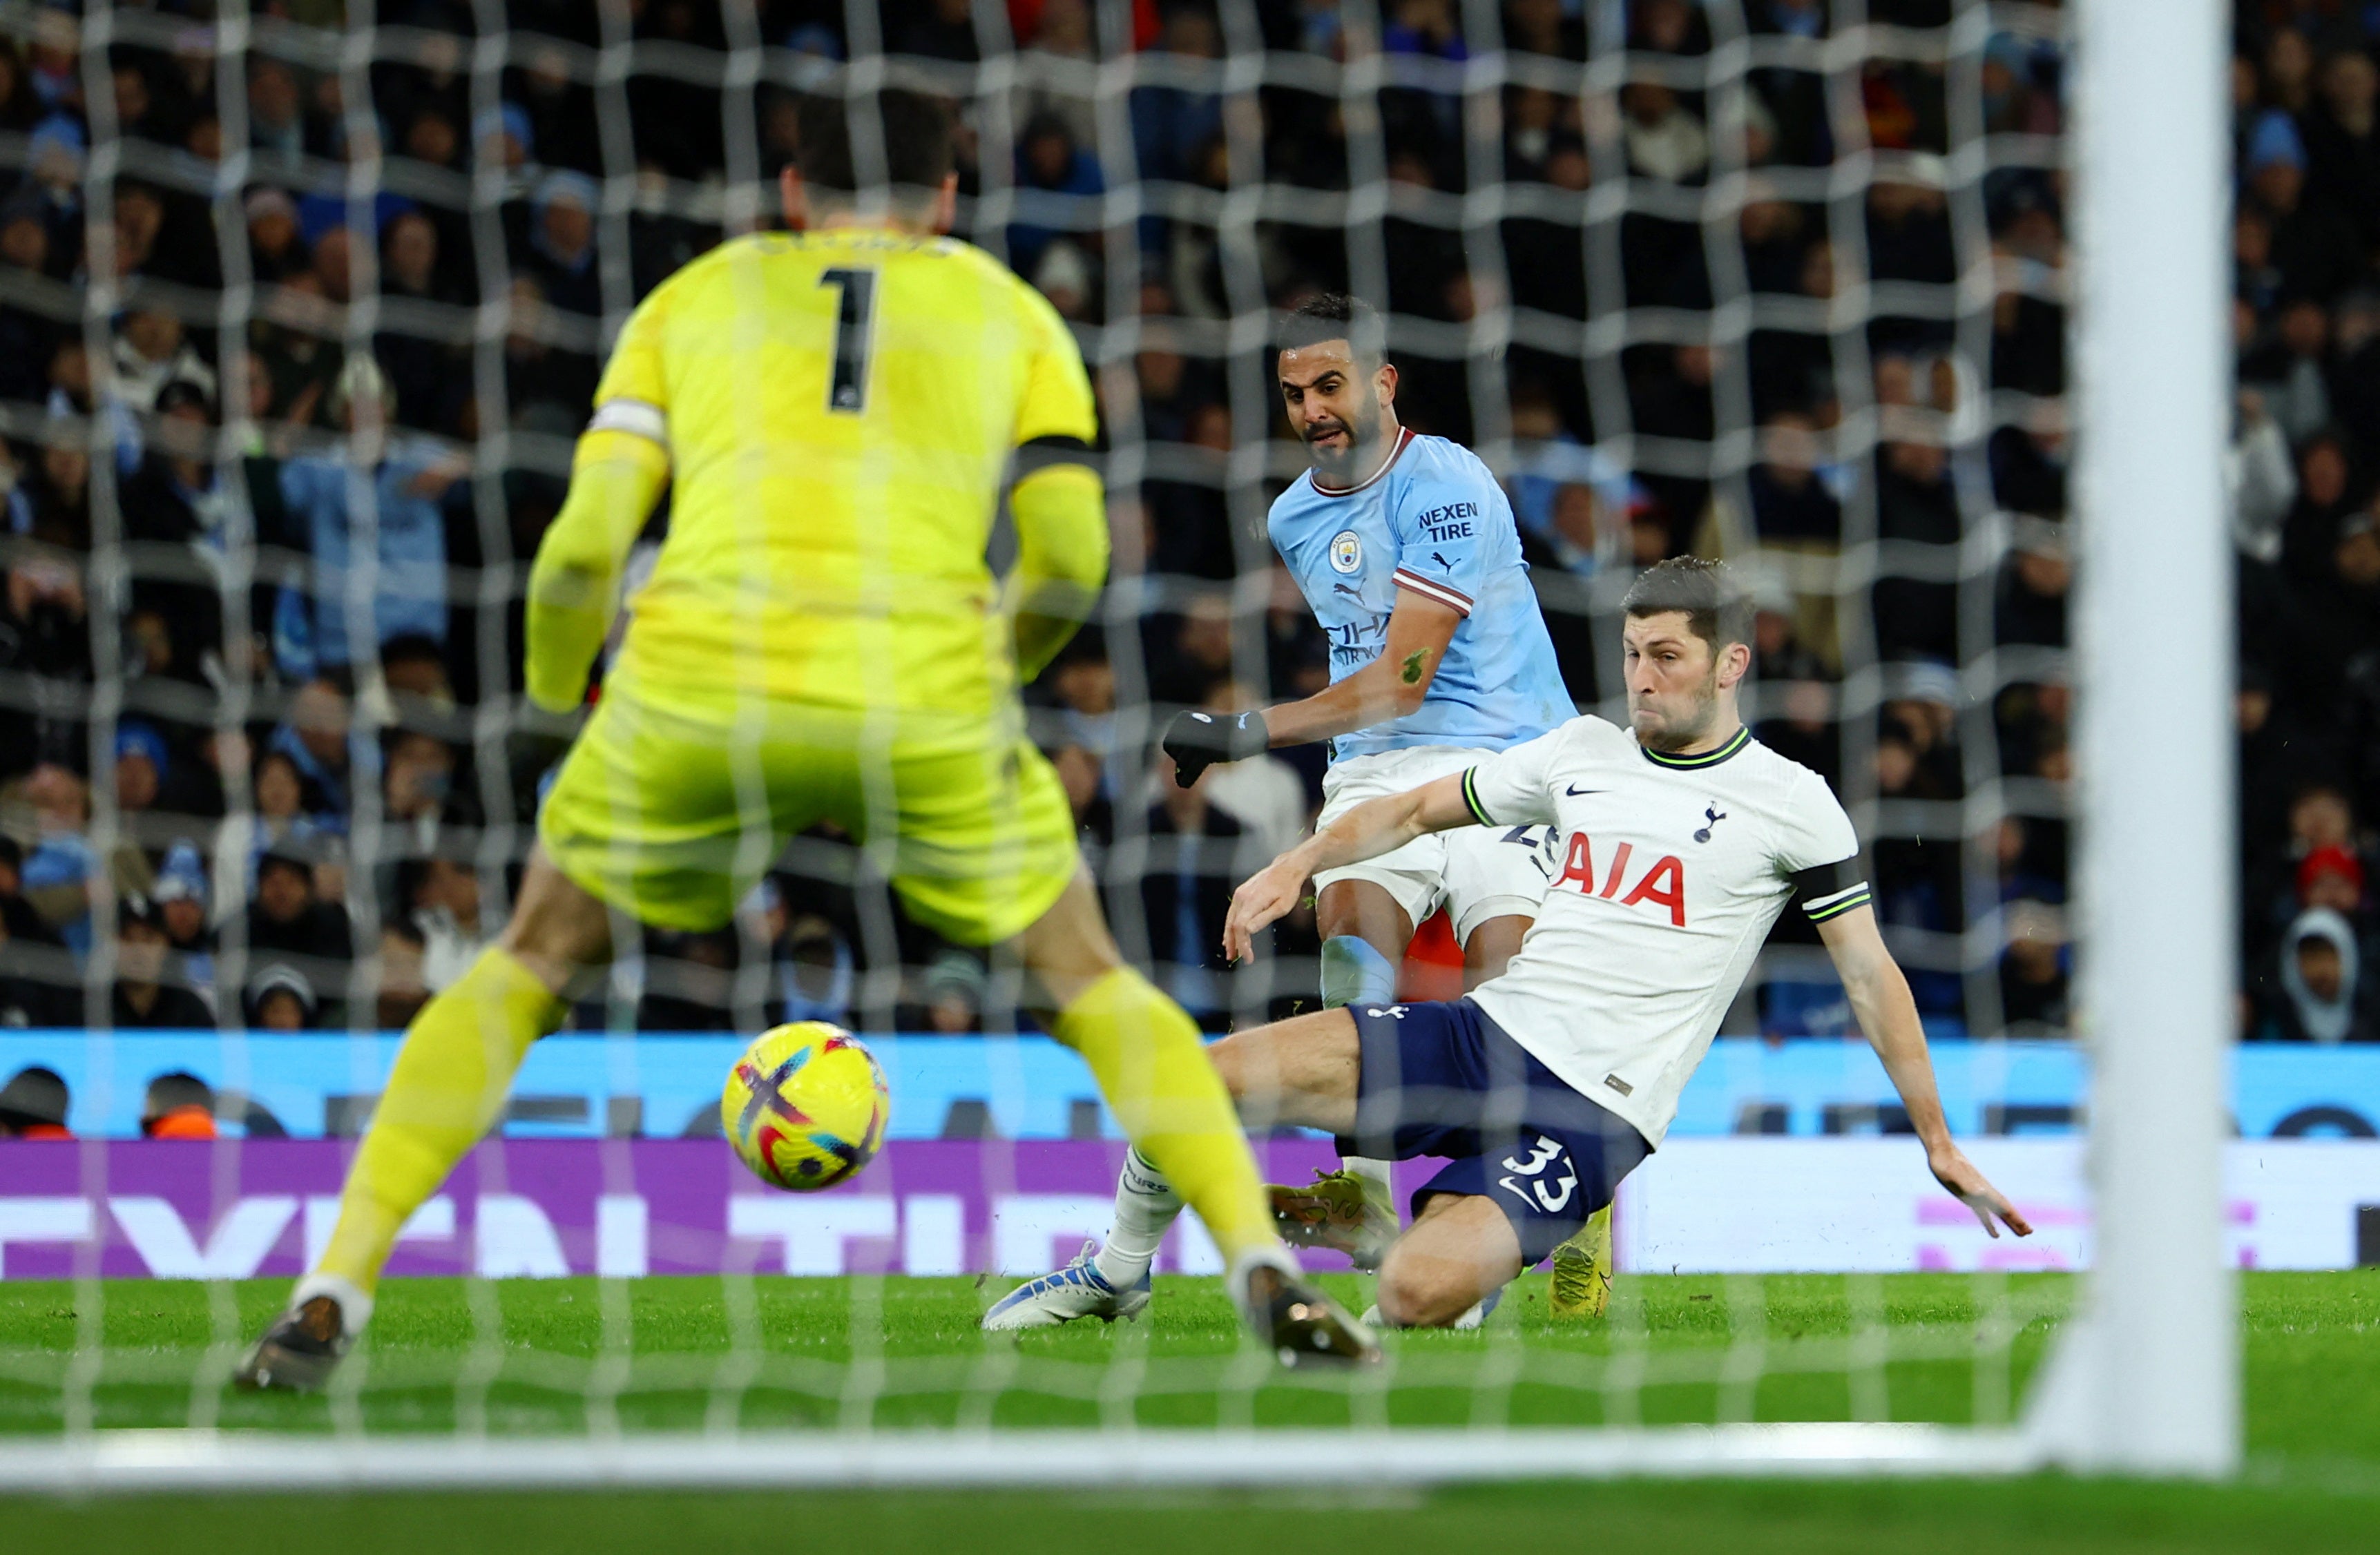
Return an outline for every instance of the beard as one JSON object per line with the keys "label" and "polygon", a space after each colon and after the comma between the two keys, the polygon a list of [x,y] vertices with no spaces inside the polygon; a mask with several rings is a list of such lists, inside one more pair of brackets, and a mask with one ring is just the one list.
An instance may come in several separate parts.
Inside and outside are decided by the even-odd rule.
{"label": "beard", "polygon": [[1692,699],[1685,717],[1674,718],[1649,708],[1641,711],[1653,721],[1649,728],[1637,709],[1632,709],[1632,723],[1635,723],[1641,743],[1656,750],[1674,753],[1705,738],[1714,726],[1718,707],[1718,665],[1715,660],[1702,685],[1691,694]]}
{"label": "beard", "polygon": [[[1351,422],[1335,419],[1298,429],[1312,465],[1317,468],[1337,476],[1354,472],[1378,441],[1379,408],[1378,394],[1367,386]],[[1347,439],[1344,448],[1317,446],[1314,439],[1342,431]]]}

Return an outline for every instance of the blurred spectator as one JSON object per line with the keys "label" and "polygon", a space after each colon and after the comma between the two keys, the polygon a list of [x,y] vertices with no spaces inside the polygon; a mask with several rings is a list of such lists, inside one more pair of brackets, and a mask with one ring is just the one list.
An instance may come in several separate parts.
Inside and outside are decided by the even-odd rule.
{"label": "blurred spectator", "polygon": [[545,431],[576,432],[586,419],[598,379],[593,358],[577,351],[558,349],[547,340],[549,305],[545,289],[531,274],[516,274],[511,283],[511,323],[505,337],[505,394],[515,425]]}
{"label": "blurred spectator", "polygon": [[887,40],[893,52],[969,64],[979,57],[975,30],[973,0],[915,0],[898,10],[903,18]]}
{"label": "blurred spectator", "polygon": [[[1222,132],[1221,99],[1218,92],[1165,85],[1146,85],[1134,88],[1129,103],[1134,149],[1142,178],[1189,181],[1199,146]],[[1165,21],[1157,47],[1184,61],[1215,60],[1221,55],[1221,40],[1214,16],[1199,7],[1185,6],[1174,7]]]}
{"label": "blurred spectator", "polygon": [[1697,182],[1707,166],[1710,153],[1708,137],[1700,120],[1684,109],[1671,87],[1651,79],[1638,79],[1621,89],[1622,136],[1631,172],[1670,184]]}
{"label": "blurred spectator", "polygon": [[2259,1036],[2268,1039],[2329,1044],[2380,1039],[2360,976],[2362,957],[2353,928],[2345,916],[2327,906],[2308,907],[2290,926],[2280,946],[2277,980],[2281,996],[2269,1000]]}
{"label": "blurred spectator", "polygon": [[[1263,754],[1212,768],[1204,785],[1205,799],[1238,822],[1262,858],[1268,860],[1293,846],[1306,832],[1310,818],[1305,784],[1296,769],[1277,756]],[[1231,714],[1265,705],[1245,685],[1228,680],[1216,687],[1203,705],[1210,711]]]}
{"label": "blurred spectator", "polygon": [[[397,425],[412,429],[444,430],[457,423],[468,392],[468,358],[452,344],[419,334],[385,329],[374,338],[373,353],[388,378]],[[440,241],[437,225],[425,213],[416,210],[397,215],[382,236],[382,290],[386,296],[426,303],[453,302],[439,280]]]}
{"label": "blurred spectator", "polygon": [[2046,904],[2022,900],[2010,905],[2006,914],[2007,946],[2001,964],[2002,1018],[2013,1035],[2065,1036],[2068,1017],[2069,954],[2061,913]]}
{"label": "blurred spectator", "polygon": [[254,887],[259,859],[266,851],[279,847],[303,853],[331,832],[304,811],[305,787],[300,767],[288,750],[271,747],[257,759],[250,780],[251,808],[228,815],[218,830],[213,861],[212,896],[225,903],[246,901]]}
{"label": "blurred spectator", "polygon": [[1045,674],[1045,682],[1060,704],[1062,735],[1058,743],[1080,746],[1103,760],[1113,753],[1116,688],[1114,670],[1106,653],[1103,634],[1088,626],[1067,644]]}
{"label": "blurred spectator", "polygon": [[2331,322],[2325,308],[2312,298],[2297,298],[2283,305],[2273,331],[2246,341],[2237,373],[2242,385],[2254,387],[2257,409],[2272,422],[2286,443],[2294,446],[2328,424],[2332,414],[2325,371]]}
{"label": "blurred spectator", "polygon": [[792,918],[778,940],[783,951],[777,965],[776,993],[782,1021],[821,1020],[842,1025],[849,1022],[856,974],[851,948],[827,919],[813,914]]}
{"label": "blurred spectator", "polygon": [[953,947],[941,953],[926,969],[921,985],[929,1027],[933,1034],[953,1036],[971,1034],[980,1029],[988,978],[983,964],[973,954]]}
{"label": "blurred spectator", "polygon": [[85,832],[91,817],[87,786],[78,775],[60,764],[39,765],[19,785],[18,797],[30,813],[34,832],[21,869],[22,894],[47,928],[57,933],[79,959],[91,948],[90,889],[97,857]]}
{"label": "blurred spectator", "polygon": [[352,956],[352,935],[345,906],[316,898],[314,860],[276,847],[258,860],[255,893],[245,913],[245,942],[252,957],[276,953],[298,959],[298,967],[311,971],[347,962]]}
{"label": "blurred spectator", "polygon": [[248,230],[250,270],[256,283],[263,284],[285,280],[311,269],[311,253],[301,234],[297,205],[286,192],[266,185],[250,190],[242,204]]}
{"label": "blurred spectator", "polygon": [[[1885,443],[1875,458],[1876,524],[1880,540],[1942,548],[1937,554],[1953,556],[1964,531],[1958,497],[1950,479],[1949,451],[1931,440],[1898,439]],[[1877,654],[1886,659],[1925,658],[1954,662],[1960,659],[1956,584],[1906,577],[1880,579],[1874,591],[1873,606]]]}
{"label": "blurred spectator", "polygon": [[[11,305],[0,305],[0,346],[7,353],[0,361],[0,395],[17,402],[38,402],[47,396],[46,368],[62,326],[39,312]],[[0,265],[23,277],[41,276],[48,267],[51,239],[38,192],[21,189],[0,203]]]}
{"label": "blurred spectator", "polygon": [[1261,863],[1241,844],[1248,831],[1236,817],[1210,800],[1211,771],[1185,789],[1173,781],[1169,763],[1160,762],[1156,776],[1157,802],[1147,811],[1148,856],[1140,874],[1140,892],[1153,979],[1205,1027],[1218,1030],[1229,1011],[1221,948],[1222,930],[1234,885]]}
{"label": "blurred spectator", "polygon": [[[350,357],[331,394],[330,413],[350,431],[341,456],[291,458],[280,468],[280,493],[293,521],[308,533],[313,564],[312,612],[291,622],[288,641],[280,647],[285,671],[296,676],[347,664],[358,655],[353,637],[358,629],[370,632],[365,653],[399,636],[419,636],[443,642],[447,632],[445,522],[440,505],[461,472],[441,451],[415,442],[390,442],[387,434],[397,406],[384,376],[369,356]],[[359,584],[350,576],[350,534],[362,524],[355,505],[362,484],[370,488],[374,553]],[[362,601],[350,596],[358,586],[370,590]]]}
{"label": "blurred spectator", "polygon": [[2071,580],[2071,569],[2058,528],[2039,521],[2020,518],[2013,528],[2010,554],[2000,574],[1995,600],[1995,638],[1998,643],[2061,647],[2067,640],[2066,600]]}
{"label": "blurred spectator", "polygon": [[1833,687],[1817,678],[1786,680],[1781,686],[1763,685],[1764,708],[1773,693],[1779,716],[1763,720],[1755,729],[1756,737],[1778,753],[1816,771],[1833,786],[1840,788],[1841,772],[1840,743],[1836,726]]}
{"label": "blurred spectator", "polygon": [[2380,520],[2370,511],[2350,513],[2338,522],[2326,572],[2300,592],[2299,601],[2306,615],[2306,628],[2315,634],[2326,664],[2339,664],[2380,643]]}
{"label": "blurred spectator", "polygon": [[2301,584],[2322,576],[2339,522],[2351,508],[2350,480],[2352,474],[2348,450],[2338,435],[2327,430],[2311,438],[2299,449],[2295,500],[2282,525],[2278,562],[2289,583]]}
{"label": "blurred spectator", "polygon": [[722,1031],[737,1029],[735,1007],[735,975],[738,958],[737,935],[732,930],[696,932],[648,929],[645,935],[644,987],[636,1010],[636,1027],[639,1031]]}
{"label": "blurred spectator", "polygon": [[164,735],[146,720],[126,719],[119,722],[116,734],[114,781],[115,800],[119,810],[136,816],[156,805],[170,759]]}
{"label": "blurred spectator", "polygon": [[310,1029],[318,1026],[321,1008],[313,981],[296,968],[282,962],[268,963],[250,978],[242,1002],[249,1026],[261,1031],[291,1032]]}
{"label": "blurred spectator", "polygon": [[2287,435],[2266,410],[2262,396],[2252,390],[2239,393],[2233,437],[2225,460],[2226,480],[2229,490],[2233,539],[2241,554],[2267,564],[2278,561],[2283,546],[2282,524],[2297,496],[2296,476]]}
{"label": "blurred spectator", "polygon": [[1057,238],[1044,247],[1039,262],[1030,273],[1033,284],[1062,319],[1087,322],[1093,319],[1097,298],[1094,293],[1095,276],[1091,260],[1082,246],[1068,238]]}
{"label": "blurred spectator", "polygon": [[[343,831],[350,807],[349,782],[354,763],[351,710],[346,697],[333,681],[319,676],[301,686],[290,701],[287,715],[272,735],[266,755],[284,758],[300,784],[298,807],[320,830]],[[266,809],[261,789],[265,775],[261,762],[258,772],[260,818],[276,819],[281,796],[276,795],[273,811]]]}
{"label": "blurred spectator", "polygon": [[176,379],[158,391],[147,447],[138,466],[120,481],[118,493],[125,540],[135,544],[128,634],[137,647],[127,672],[167,676],[196,686],[212,684],[225,672],[220,658],[225,639],[224,598],[219,582],[234,532],[245,528],[243,502],[222,478],[209,445],[213,431],[212,401],[197,383]]}
{"label": "blurred spectator", "polygon": [[2240,164],[2246,188],[2241,206],[2254,211],[2269,223],[2271,261],[2287,294],[2325,298],[2334,297],[2355,277],[2360,266],[2356,229],[2326,201],[2307,199],[2305,150],[2294,118],[2283,109],[2269,109],[2254,124]]}
{"label": "blurred spectator", "polygon": [[594,215],[600,200],[594,180],[576,172],[557,171],[547,174],[538,186],[532,201],[528,273],[540,283],[545,302],[567,311],[592,316],[602,312],[602,298],[594,249]]}
{"label": "blurred spectator", "polygon": [[477,872],[460,860],[434,855],[424,861],[410,903],[412,923],[421,938],[421,973],[424,985],[431,993],[442,991],[462,977],[493,938],[492,929],[482,921],[480,883]]}
{"label": "blurred spectator", "polygon": [[48,232],[49,273],[56,276],[81,254],[81,191],[89,140],[80,121],[67,114],[53,113],[33,126],[25,147],[26,187],[36,194]]}
{"label": "blurred spectator", "polygon": [[180,980],[211,1003],[213,995],[215,935],[209,916],[210,891],[207,871],[196,843],[179,839],[169,847],[158,868],[151,895],[158,908]]}
{"label": "blurred spectator", "polygon": [[397,730],[389,736],[382,759],[383,816],[389,823],[413,828],[421,842],[431,840],[453,788],[456,763],[455,752],[444,741],[416,730]]}
{"label": "blurred spectator", "polygon": [[16,1029],[41,1028],[80,1025],[85,1016],[84,997],[76,965],[54,933],[13,890],[15,844],[0,838],[0,850],[7,853],[6,870],[11,881],[12,891],[0,900],[0,1027]]}
{"label": "blurred spectator", "polygon": [[248,63],[248,114],[251,143],[256,149],[293,157],[308,149],[301,89],[291,67],[273,56],[260,53],[250,55]]}
{"label": "blurred spectator", "polygon": [[1761,431],[1762,458],[1748,476],[1754,527],[1763,541],[1813,541],[1830,544],[1840,540],[1841,529],[1840,503],[1818,478],[1820,454],[1814,421],[1805,412],[1779,413]]}
{"label": "blurred spectator", "polygon": [[140,1124],[142,1136],[153,1139],[184,1140],[212,1140],[218,1136],[215,1093],[206,1082],[184,1071],[160,1075],[150,1082],[145,1093]]}
{"label": "blurred spectator", "polygon": [[2297,903],[2303,908],[2327,908],[2351,917],[2361,913],[2364,897],[2365,879],[2362,862],[2347,847],[2333,844],[2314,848],[2300,862],[2296,878]]}
{"label": "blurred spectator", "polygon": [[395,919],[383,923],[373,984],[376,990],[374,1023],[381,1030],[404,1030],[431,995],[423,978],[424,940],[419,928],[409,920]]}
{"label": "blurred spectator", "polygon": [[1503,20],[1507,45],[1515,50],[1581,62],[1587,56],[1584,18],[1560,0],[1506,0]]}
{"label": "blurred spectator", "polygon": [[1232,601],[1229,595],[1208,593],[1196,596],[1178,618],[1153,617],[1150,625],[1160,632],[1169,622],[1174,626],[1171,639],[1151,656],[1149,666],[1150,692],[1157,701],[1198,706],[1232,670]]}
{"label": "blurred spectator", "polygon": [[67,1124],[69,1108],[69,1092],[65,1081],[55,1071],[41,1066],[29,1066],[17,1072],[0,1090],[0,1139],[62,1140],[74,1138]]}
{"label": "blurred spectator", "polygon": [[2380,69],[2367,52],[2341,47],[2329,54],[2319,68],[2319,94],[2311,110],[2299,115],[2308,156],[2309,182],[2330,198],[2356,226],[2367,253],[2380,237],[2380,121],[2374,107],[2380,100]]}
{"label": "blurred spectator", "polygon": [[[1088,197],[1104,192],[1104,182],[1096,158],[1078,144],[1065,120],[1052,114],[1038,118],[1026,127],[1017,142],[1015,178],[1020,196],[1020,213],[1060,216],[1073,202],[1053,205],[1034,198],[1038,195]],[[1009,261],[1019,273],[1031,276],[1063,227],[1021,219],[1008,228]]]}
{"label": "blurred spectator", "polygon": [[111,395],[132,410],[146,412],[154,408],[159,392],[170,383],[188,383],[211,399],[215,388],[215,373],[187,338],[180,318],[158,307],[134,307],[121,316],[112,343]]}
{"label": "blurred spectator", "polygon": [[455,695],[441,645],[425,637],[400,636],[383,643],[379,662],[383,685],[395,699],[400,723],[417,723],[443,718],[455,711]]}
{"label": "blurred spectator", "polygon": [[213,1027],[213,1014],[194,991],[173,979],[172,946],[161,907],[152,897],[128,893],[119,899],[115,979],[111,993],[111,1025],[117,1029],[202,1029]]}

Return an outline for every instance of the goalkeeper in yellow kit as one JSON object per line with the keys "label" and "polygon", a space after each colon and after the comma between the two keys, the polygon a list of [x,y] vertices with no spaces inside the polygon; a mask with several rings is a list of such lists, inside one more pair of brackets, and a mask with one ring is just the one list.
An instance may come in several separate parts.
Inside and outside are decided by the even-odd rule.
{"label": "goalkeeper in yellow kit", "polygon": [[[984,252],[945,236],[955,205],[949,115],[937,99],[891,89],[857,101],[880,126],[881,179],[856,177],[849,113],[840,98],[808,99],[783,193],[790,231],[736,238],[687,266],[647,297],[620,334],[577,453],[568,499],[541,544],[528,587],[527,692],[547,710],[576,709],[613,617],[625,556],[666,487],[671,528],[593,715],[559,771],[513,916],[498,943],[415,1019],[348,1175],[334,1235],[237,1376],[246,1387],[318,1387],[368,1319],[378,1278],[400,1227],[493,1124],[526,1049],[564,1020],[566,992],[611,960],[613,911],[671,929],[715,929],[797,830],[832,819],[881,858],[914,917],[961,943],[1013,942],[1065,1042],[1087,1061],[1124,1130],[1208,1226],[1250,1324],[1285,1357],[1370,1358],[1369,1333],[1301,1279],[1281,1244],[1237,1117],[1188,1017],[1122,960],[1076,854],[1070,808],[1053,771],[1025,736],[1017,685],[1045,665],[1088,612],[1108,565],[1103,486],[1087,462],[1097,422],[1089,383],[1065,324],[1037,293]],[[1005,580],[989,571],[985,548],[1011,462],[1018,559]]]}

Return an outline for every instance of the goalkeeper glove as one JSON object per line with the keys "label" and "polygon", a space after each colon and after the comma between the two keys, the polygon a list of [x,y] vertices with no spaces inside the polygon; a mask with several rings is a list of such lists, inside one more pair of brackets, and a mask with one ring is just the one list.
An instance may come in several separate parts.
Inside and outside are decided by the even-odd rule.
{"label": "goalkeeper glove", "polygon": [[1164,753],[1175,762],[1177,785],[1192,786],[1211,764],[1239,760],[1266,751],[1269,746],[1269,730],[1262,713],[1251,711],[1230,716],[1194,711],[1176,715],[1161,743]]}

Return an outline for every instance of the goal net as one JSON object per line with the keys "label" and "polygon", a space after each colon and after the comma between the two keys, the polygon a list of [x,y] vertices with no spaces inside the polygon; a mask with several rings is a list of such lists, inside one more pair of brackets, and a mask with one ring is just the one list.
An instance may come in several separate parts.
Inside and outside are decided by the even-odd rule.
{"label": "goal net", "polygon": [[[10,836],[0,1111],[25,1137],[0,1143],[0,1485],[1233,1480],[1686,1472],[2003,1472],[2050,1464],[2221,1473],[2237,1458],[2231,1265],[2246,1249],[2217,1136],[2230,983],[2228,565],[2222,528],[2222,12],[2211,0],[368,0],[76,6],[0,4],[0,383],[10,552],[0,688],[0,828]],[[1272,378],[1275,317],[1325,289],[1382,310],[1405,423],[1472,447],[1503,481],[1576,707],[1624,721],[1620,598],[1664,555],[1724,556],[1760,607],[1746,723],[1832,784],[1858,826],[1880,917],[1929,1027],[1954,1131],[2041,1232],[1996,1242],[1937,1186],[1814,935],[1779,932],[1724,1025],[1669,1142],[1621,1188],[1609,1309],[1557,1317],[1544,1270],[1526,1270],[1476,1331],[1390,1334],[1383,1365],[1341,1375],[1283,1370],[1242,1334],[1195,1218],[1174,1231],[1140,1322],[987,1336],[984,1306],[1105,1230],[1123,1140],[1081,1063],[1038,1031],[1014,966],[938,939],[889,889],[886,855],[827,826],[801,833],[717,934],[616,923],[617,965],[525,1064],[499,1127],[405,1228],[369,1336],[320,1399],[232,1394],[230,1368],[331,1234],[341,1178],[410,1018],[502,926],[571,723],[523,697],[523,589],[612,344],[637,302],[686,261],[779,215],[800,99],[903,80],[946,93],[964,125],[955,232],[1014,267],[1071,324],[1097,387],[1115,563],[1092,623],[1026,694],[1033,739],[1054,761],[1124,953],[1214,1033],[1318,1003],[1310,912],[1235,968],[1215,951],[1229,890],[1312,824],[1323,754],[1287,749],[1178,791],[1153,759],[1168,718],[1291,700],[1326,683],[1330,650],[1267,541],[1266,504],[1305,468]],[[719,1085],[751,1035],[808,1017],[848,1025],[892,1078],[891,1140],[847,1186],[814,1196],[765,1190],[719,1140]],[[1441,923],[1415,936],[1403,996],[1461,991]],[[1275,1182],[1333,1164],[1329,1139],[1290,1133],[1257,1141]],[[1361,1311],[1371,1282],[1316,1255],[1330,1288]],[[633,584],[668,532],[665,506],[631,555]]]}

